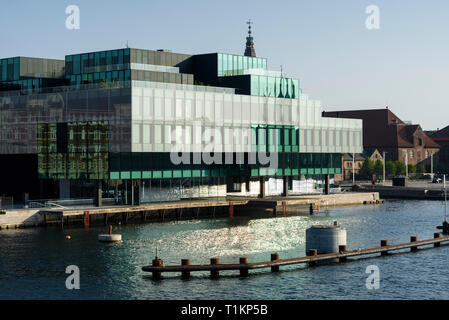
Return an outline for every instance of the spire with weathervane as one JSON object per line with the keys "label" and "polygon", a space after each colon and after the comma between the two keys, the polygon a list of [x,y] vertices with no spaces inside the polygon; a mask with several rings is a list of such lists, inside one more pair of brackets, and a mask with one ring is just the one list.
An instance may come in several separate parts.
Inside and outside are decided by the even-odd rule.
{"label": "spire with weathervane", "polygon": [[248,34],[245,51],[244,56],[252,57],[256,57],[256,53],[254,47],[254,43],[252,35],[252,29],[251,25],[253,24],[250,19],[247,23],[248,25],[249,31],[248,29]]}

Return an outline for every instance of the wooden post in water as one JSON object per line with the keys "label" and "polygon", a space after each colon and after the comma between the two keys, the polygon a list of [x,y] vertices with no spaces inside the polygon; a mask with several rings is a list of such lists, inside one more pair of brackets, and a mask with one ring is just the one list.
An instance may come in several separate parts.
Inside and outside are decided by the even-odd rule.
{"label": "wooden post in water", "polygon": [[[317,255],[317,250],[315,249],[309,249],[307,252],[307,256],[312,257]],[[310,261],[309,264],[310,267],[315,266],[316,266],[316,262],[314,261]]]}
{"label": "wooden post in water", "polygon": [[[272,262],[275,261],[279,260],[279,253],[273,253],[275,254],[271,254],[271,260]],[[271,272],[278,272],[279,270],[279,266],[271,266]]]}
{"label": "wooden post in water", "polygon": [[[214,278],[215,279],[219,277],[219,270],[211,270],[211,278]],[[211,259],[210,260],[210,264],[213,265],[218,265],[219,263],[219,258],[213,258]]]}
{"label": "wooden post in water", "polygon": [[90,215],[89,211],[84,211],[84,226],[87,228],[89,228],[90,224]]}
{"label": "wooden post in water", "polygon": [[283,210],[283,216],[285,217],[287,214],[287,208],[286,210],[287,206],[287,202],[285,201],[282,202]]}
{"label": "wooden post in water", "polygon": [[[381,247],[385,247],[388,246],[388,240],[381,240]],[[386,256],[388,255],[388,251],[383,251],[382,253],[381,251],[381,256]]]}
{"label": "wooden post in water", "polygon": [[233,219],[234,217],[234,202],[230,202],[229,211],[229,215],[230,219]]}
{"label": "wooden post in water", "polygon": [[[411,236],[411,238],[410,242],[417,242],[418,238],[417,240],[417,236]],[[415,252],[419,249],[417,247],[411,247],[411,252]]]}
{"label": "wooden post in water", "polygon": [[[156,257],[152,262],[152,266],[155,267],[159,267],[163,266],[163,260]],[[152,275],[154,280],[158,280],[161,279],[161,272],[152,272]]]}
{"label": "wooden post in water", "polygon": [[[190,278],[190,271],[182,271],[182,279],[184,279],[185,280]],[[182,259],[181,264],[183,266],[189,266],[190,264],[190,259]]]}
{"label": "wooden post in water", "polygon": [[[248,276],[248,269],[246,268],[240,268],[240,275],[243,276]],[[246,257],[242,257],[241,259],[240,257],[240,262],[241,266],[243,263],[243,265],[248,264],[248,258]]]}
{"label": "wooden post in water", "polygon": [[[439,239],[440,237],[440,233],[434,233],[434,237],[435,239]],[[434,247],[440,247],[441,243],[439,242],[435,243],[434,242]]]}

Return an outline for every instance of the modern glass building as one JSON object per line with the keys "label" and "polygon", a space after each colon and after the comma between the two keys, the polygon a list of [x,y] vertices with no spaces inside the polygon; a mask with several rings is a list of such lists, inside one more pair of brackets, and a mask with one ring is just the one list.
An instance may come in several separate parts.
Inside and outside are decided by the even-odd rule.
{"label": "modern glass building", "polygon": [[0,183],[0,194],[13,195],[19,199],[27,192],[31,199],[54,198],[80,198],[93,197],[101,187],[104,197],[114,198],[116,202],[127,204],[204,197],[215,197],[229,194],[254,195],[299,194],[319,191],[325,179],[341,173],[341,153],[362,153],[362,120],[321,117],[321,103],[302,93],[298,80],[283,77],[281,73],[267,70],[267,59],[219,53],[196,55],[179,54],[161,50],[156,51],[127,48],[65,56],[65,61],[24,58],[0,59],[0,160],[3,179]]}

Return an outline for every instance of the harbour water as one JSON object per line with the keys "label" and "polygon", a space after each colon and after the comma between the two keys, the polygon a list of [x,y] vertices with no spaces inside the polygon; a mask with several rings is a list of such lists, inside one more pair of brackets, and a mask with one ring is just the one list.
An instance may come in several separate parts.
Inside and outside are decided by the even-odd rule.
{"label": "harbour water", "polygon": [[[251,262],[269,260],[271,253],[279,252],[281,258],[305,256],[305,230],[311,225],[338,222],[347,229],[347,246],[349,250],[379,246],[381,238],[393,243],[408,242],[413,234],[420,239],[432,238],[437,225],[441,225],[444,217],[444,207],[442,201],[413,201],[391,200],[381,205],[355,206],[322,209],[320,214],[315,216],[297,215],[286,217],[273,217],[264,212],[250,217],[238,217],[233,220],[224,218],[216,219],[115,226],[114,233],[121,233],[124,241],[119,244],[102,244],[97,241],[97,235],[107,231],[106,227],[76,228],[63,229],[49,228],[0,231],[0,299],[149,299],[153,300],[190,299],[218,300],[223,299],[426,299],[449,299],[449,290],[447,290],[449,246],[427,250],[420,250],[416,253],[396,254],[386,257],[356,260],[346,263],[325,265],[313,268],[298,266],[281,267],[281,272],[272,274],[269,269],[250,271],[249,277],[240,277],[237,272],[222,272],[218,280],[210,280],[208,273],[195,273],[190,280],[182,280],[179,274],[166,274],[163,281],[153,281],[150,275],[141,271],[142,266],[150,264],[155,255],[156,248],[165,265],[180,264],[181,259],[190,258],[192,264],[208,263],[210,258],[219,256],[222,263],[238,262],[240,256],[247,256]],[[77,265],[80,270],[80,290],[68,290],[65,285],[68,276],[65,272],[68,265]],[[370,265],[376,265],[380,271],[380,288],[376,290],[367,290],[365,269]]]}

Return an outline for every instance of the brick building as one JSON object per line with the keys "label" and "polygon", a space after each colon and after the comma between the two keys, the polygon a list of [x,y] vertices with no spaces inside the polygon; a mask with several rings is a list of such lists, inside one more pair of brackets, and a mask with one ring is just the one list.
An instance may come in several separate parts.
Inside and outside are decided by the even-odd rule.
{"label": "brick building", "polygon": [[365,149],[372,148],[378,149],[380,153],[386,152],[386,160],[401,161],[414,165],[430,165],[433,153],[434,166],[438,164],[439,157],[435,155],[440,151],[440,145],[427,135],[422,129],[420,125],[415,125],[404,122],[397,116],[387,108],[385,109],[323,112],[323,117],[363,119],[363,145]]}

